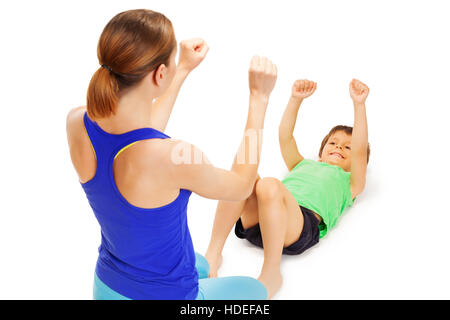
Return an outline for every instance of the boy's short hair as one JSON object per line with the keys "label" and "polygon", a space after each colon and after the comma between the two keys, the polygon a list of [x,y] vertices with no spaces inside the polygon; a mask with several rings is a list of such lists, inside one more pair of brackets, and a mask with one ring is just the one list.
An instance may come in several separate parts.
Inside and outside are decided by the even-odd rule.
{"label": "boy's short hair", "polygon": [[[344,125],[338,125],[334,127],[330,130],[330,131],[324,138],[321,144],[321,146],[319,152],[319,157],[321,157],[322,153],[323,150],[328,140],[335,132],[339,131],[343,131],[347,134],[351,136],[352,135],[353,127],[348,126]],[[370,150],[370,145],[368,142],[367,153],[367,163],[369,162]]]}

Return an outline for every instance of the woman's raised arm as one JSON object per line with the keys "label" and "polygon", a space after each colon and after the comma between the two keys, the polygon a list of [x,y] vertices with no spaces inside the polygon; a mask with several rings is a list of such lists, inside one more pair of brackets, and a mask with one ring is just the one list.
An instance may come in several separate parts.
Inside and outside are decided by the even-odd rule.
{"label": "woman's raised arm", "polygon": [[153,127],[159,131],[164,132],[171,114],[174,105],[182,85],[187,77],[203,60],[210,49],[204,40],[199,38],[193,38],[195,39],[184,40],[180,42],[180,51],[176,74],[170,86],[163,95],[156,99],[152,107],[152,117]]}
{"label": "woman's raised arm", "polygon": [[188,189],[200,195],[211,199],[226,200],[244,200],[251,194],[256,177],[260,159],[262,137],[266,110],[270,94],[274,87],[277,76],[277,68],[271,61],[264,57],[253,56],[249,71],[249,80],[250,92],[248,116],[244,136],[234,159],[231,171],[214,167],[200,149],[185,142],[174,143],[171,153],[172,158],[171,165],[171,176],[178,184],[180,188]]}

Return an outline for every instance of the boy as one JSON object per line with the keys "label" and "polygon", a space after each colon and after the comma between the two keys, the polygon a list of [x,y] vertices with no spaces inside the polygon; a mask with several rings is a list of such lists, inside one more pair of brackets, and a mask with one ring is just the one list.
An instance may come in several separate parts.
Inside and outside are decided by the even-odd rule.
{"label": "boy", "polygon": [[291,96],[279,127],[279,140],[283,159],[290,172],[282,181],[275,178],[257,178],[252,195],[247,199],[239,202],[219,201],[209,247],[205,255],[210,265],[210,277],[216,277],[222,259],[221,255],[227,236],[236,222],[235,233],[240,238],[245,238],[252,243],[264,249],[264,262],[258,279],[266,286],[270,299],[281,286],[282,280],[280,265],[282,254],[299,254],[318,243],[319,239],[326,235],[327,231],[335,226],[339,217],[345,208],[352,205],[355,197],[363,191],[365,184],[366,170],[370,151],[369,146],[365,102],[370,89],[359,80],[353,79],[350,84],[350,93],[354,106],[354,127],[335,126],[324,139],[319,152],[319,161],[304,159],[298,150],[293,134],[298,111],[302,101],[313,94],[317,86],[315,82],[307,80],[298,80],[294,83]]}

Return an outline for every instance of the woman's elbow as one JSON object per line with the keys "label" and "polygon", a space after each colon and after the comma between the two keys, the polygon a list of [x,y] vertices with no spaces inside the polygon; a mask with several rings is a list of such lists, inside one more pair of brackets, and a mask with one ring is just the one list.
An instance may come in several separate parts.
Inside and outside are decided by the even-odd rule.
{"label": "woman's elbow", "polygon": [[230,192],[228,196],[230,202],[231,201],[240,201],[248,199],[251,195],[253,191],[254,187],[254,182],[252,183],[248,181],[244,181],[237,186],[236,186],[229,189]]}

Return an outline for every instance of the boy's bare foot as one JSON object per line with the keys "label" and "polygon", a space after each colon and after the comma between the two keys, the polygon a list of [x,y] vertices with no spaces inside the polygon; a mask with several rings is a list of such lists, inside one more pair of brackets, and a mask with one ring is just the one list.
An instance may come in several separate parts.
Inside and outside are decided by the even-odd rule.
{"label": "boy's bare foot", "polygon": [[205,255],[205,257],[207,260],[209,264],[210,269],[209,274],[209,278],[216,278],[218,275],[218,269],[220,268],[223,259],[221,254],[218,255],[207,252]]}
{"label": "boy's bare foot", "polygon": [[264,284],[268,292],[268,299],[271,299],[276,292],[281,288],[282,282],[282,276],[280,272],[280,271],[275,271],[270,272],[262,272],[258,278],[258,280]]}

